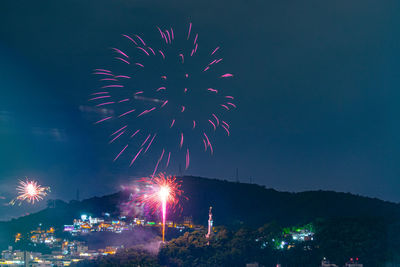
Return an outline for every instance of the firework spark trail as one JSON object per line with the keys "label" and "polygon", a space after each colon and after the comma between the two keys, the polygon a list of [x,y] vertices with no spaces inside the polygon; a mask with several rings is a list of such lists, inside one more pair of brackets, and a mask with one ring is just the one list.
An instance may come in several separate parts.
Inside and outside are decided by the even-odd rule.
{"label": "firework spark trail", "polygon": [[229,107],[223,104],[220,105],[225,108],[227,110],[229,110]]}
{"label": "firework spark trail", "polygon": [[148,110],[146,110],[139,114],[137,117],[139,117],[148,113],[156,109],[155,108],[154,106],[153,108],[152,108]]}
{"label": "firework spark trail", "polygon": [[135,109],[133,109],[131,110],[126,112],[118,116],[119,118],[124,116],[135,111]]}
{"label": "firework spark trail", "polygon": [[[160,50],[159,51],[159,52],[162,56],[164,60],[165,58],[165,54]],[[165,77],[164,75],[163,77]]]}
{"label": "firework spark trail", "polygon": [[111,101],[109,102],[107,102],[96,105],[96,107],[98,107],[106,105],[114,104],[116,102]]}
{"label": "firework spark trail", "polygon": [[236,105],[230,102],[227,102],[227,104],[232,106],[232,107],[236,108]]}
{"label": "firework spark trail", "polygon": [[139,49],[144,52],[147,56],[151,56],[150,55],[145,49],[141,47],[136,47]]}
{"label": "firework spark trail", "polygon": [[99,75],[114,76],[114,75],[110,73],[100,72],[95,72],[92,74]]}
{"label": "firework spark trail", "polygon": [[164,102],[161,106],[161,108],[165,106],[168,102],[168,100],[164,101]]}
{"label": "firework spark trail", "polygon": [[219,125],[219,121],[218,117],[214,114],[211,115],[216,119],[217,125],[218,126]]}
{"label": "firework spark trail", "polygon": [[129,58],[129,56],[125,54],[125,53],[120,50],[116,48],[112,48],[114,51],[126,57],[127,58]]}
{"label": "firework spark trail", "polygon": [[181,149],[183,144],[184,138],[184,137],[183,133],[181,133],[180,143],[180,147]]}
{"label": "firework spark trail", "polygon": [[224,121],[221,122],[229,129],[230,127],[228,123]]}
{"label": "firework spark trail", "polygon": [[141,41],[144,46],[146,46],[145,42],[143,40],[139,35],[135,34],[136,37]]}
{"label": "firework spark trail", "polygon": [[154,54],[152,55],[156,55],[154,50],[150,47],[147,48]]}
{"label": "firework spark trail", "polygon": [[140,129],[136,131],[135,130],[134,134],[131,135],[131,139],[132,138],[140,131]]}
{"label": "firework spark trail", "polygon": [[110,135],[111,136],[112,136],[118,133],[128,127],[128,125],[126,125],[122,127]]}
{"label": "firework spark trail", "polygon": [[[230,135],[229,125],[224,122],[225,114],[236,108],[234,97],[224,93],[226,88],[222,85],[218,85],[218,89],[210,88],[211,84],[219,79],[228,80],[235,75],[228,72],[220,72],[220,64],[218,69],[214,66],[222,61],[221,47],[217,46],[204,54],[203,47],[199,42],[199,35],[190,22],[187,28],[180,35],[171,28],[164,28],[156,27],[158,43],[150,42],[146,43],[142,37],[136,34],[122,35],[131,50],[121,46],[110,48],[112,55],[112,64],[117,64],[120,69],[114,69],[107,67],[95,68],[93,72],[102,84],[97,91],[90,94],[89,102],[99,109],[99,114],[103,114],[103,118],[98,119],[94,124],[104,124],[110,122],[122,124],[119,129],[111,134],[109,142],[122,146],[113,160],[121,159],[122,155],[133,153],[129,167],[140,157],[145,157],[146,152],[153,146],[151,153],[155,164],[153,175],[161,168],[167,168],[173,160],[171,152],[174,149],[183,149],[184,134],[185,132],[185,150],[180,153],[175,153],[174,157],[180,155],[185,156],[186,169],[190,166],[189,149],[194,153],[191,140],[196,137],[200,144],[201,149],[204,144],[204,150],[213,154],[213,147],[211,141],[215,142],[213,133],[221,130]],[[141,127],[141,131],[131,132],[130,126],[146,125],[145,120],[149,128]],[[176,62],[183,71],[182,76],[176,77]],[[187,68],[197,62],[201,65],[194,69],[197,73]],[[202,79],[195,86],[191,85],[192,79]],[[176,134],[178,138],[164,138],[170,134]],[[159,144],[164,140],[174,140],[169,143]],[[158,142],[153,142],[158,134]],[[189,56],[197,57],[195,61]],[[190,126],[191,132],[186,132]],[[121,144],[128,138],[128,142]]]}
{"label": "firework spark trail", "polygon": [[204,151],[207,151],[207,144],[205,139],[202,139],[204,144]]}
{"label": "firework spark trail", "polygon": [[228,136],[230,135],[230,133],[228,129],[225,125],[222,125],[222,126],[225,130],[226,131]]}
{"label": "firework spark trail", "polygon": [[154,134],[153,138],[152,138],[147,147],[144,153],[146,153],[150,147],[154,140],[156,136],[156,134]]}
{"label": "firework spark trail", "polygon": [[191,33],[192,23],[191,24],[190,22],[189,27],[188,33],[187,40],[189,40],[190,34]]}
{"label": "firework spark trail", "polygon": [[132,160],[130,164],[131,167],[132,165],[135,161],[143,149],[142,147],[137,153],[133,159]]}
{"label": "firework spark trail", "polygon": [[21,180],[19,181],[19,185],[17,187],[17,191],[19,195],[8,204],[13,205],[18,201],[19,201],[19,205],[21,205],[23,201],[27,201],[29,203],[33,204],[38,201],[42,200],[47,194],[50,190],[50,187],[43,187],[40,185],[35,181],[31,180],[30,182],[27,177],[25,182]]}
{"label": "firework spark trail", "polygon": [[211,154],[213,154],[213,148],[211,143],[208,143],[208,147],[210,148]]}
{"label": "firework spark trail", "polygon": [[124,131],[123,131],[120,133],[112,139],[109,143],[110,145],[112,143],[117,139],[123,134],[126,132]]}
{"label": "firework spark trail", "polygon": [[167,164],[166,162],[166,167],[168,167],[170,159],[171,153],[170,151],[168,154]]}
{"label": "firework spark trail", "polygon": [[130,62],[125,59],[119,57],[115,57],[115,59],[117,59],[127,64],[130,64]]}
{"label": "firework spark trail", "polygon": [[158,30],[162,38],[164,37],[163,34],[163,33],[159,27],[157,25],[156,27]]}
{"label": "firework spark trail", "polygon": [[124,78],[129,79],[132,77],[125,75],[118,75],[114,77],[117,78]]}
{"label": "firework spark trail", "polygon": [[94,123],[95,124],[97,124],[110,119],[113,117],[110,116],[105,118],[104,118]]}
{"label": "firework spark trail", "polygon": [[213,55],[220,49],[219,45],[218,48],[217,46],[211,54],[212,55]]}
{"label": "firework spark trail", "polygon": [[103,88],[101,89],[108,88],[121,88],[125,86],[121,85],[107,85],[100,88]]}
{"label": "firework spark trail", "polygon": [[208,120],[211,125],[212,123],[212,125],[214,129],[214,132],[216,130],[216,126],[214,122],[210,120]]}
{"label": "firework spark trail", "polygon": [[122,34],[124,35],[121,35],[127,38],[132,41],[135,45],[138,45],[136,41],[134,40],[132,40],[134,39],[127,35]]}
{"label": "firework spark trail", "polygon": [[102,69],[94,69],[94,71],[105,72],[111,73],[111,71],[110,70]]}
{"label": "firework spark trail", "polygon": [[168,29],[166,32],[168,37],[169,43],[171,43],[171,39]]}
{"label": "firework spark trail", "polygon": [[206,133],[203,133],[207,141],[207,147],[210,147],[211,154],[213,154],[213,148],[211,142],[210,142],[208,137]]}
{"label": "firework spark trail", "polygon": [[190,149],[187,149],[186,156],[186,164],[185,169],[187,170],[189,166],[190,161],[189,150]]}
{"label": "firework spark trail", "polygon": [[128,143],[120,152],[114,159],[113,161],[115,162],[119,157],[126,149],[128,147]]}
{"label": "firework spark trail", "polygon": [[165,151],[164,150],[163,148],[160,158],[158,159],[160,160],[158,160],[152,175],[154,177],[155,174],[158,168],[158,166],[163,157]]}
{"label": "firework spark trail", "polygon": [[[90,95],[96,95],[107,94],[110,92],[97,92]],[[102,78],[102,80],[103,80],[103,79]]]}
{"label": "firework spark trail", "polygon": [[96,97],[89,99],[89,101],[91,101],[99,99],[109,98],[112,96],[100,96]]}
{"label": "firework spark trail", "polygon": [[199,34],[196,34],[193,44],[195,45],[197,41],[198,35]]}
{"label": "firework spark trail", "polygon": [[160,196],[162,204],[162,242],[165,242],[165,227],[167,212],[166,205],[167,207],[167,198],[169,194],[169,188],[161,188],[160,191]]}
{"label": "firework spark trail", "polygon": [[149,134],[142,144],[141,147],[143,147],[148,140],[150,138],[151,134]]}

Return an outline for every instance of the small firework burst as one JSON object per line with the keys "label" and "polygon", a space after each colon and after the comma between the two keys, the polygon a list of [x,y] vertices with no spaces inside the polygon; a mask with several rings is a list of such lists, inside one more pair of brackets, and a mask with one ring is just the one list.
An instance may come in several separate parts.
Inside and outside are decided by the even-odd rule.
{"label": "small firework burst", "polygon": [[9,203],[13,206],[18,200],[20,204],[20,206],[23,201],[25,201],[32,204],[41,200],[47,195],[50,190],[50,187],[43,187],[33,180],[29,180],[27,178],[26,181],[19,180],[19,184],[17,187],[18,196]]}
{"label": "small firework burst", "polygon": [[181,183],[177,180],[175,176],[167,176],[161,173],[156,176],[152,178],[142,178],[139,182],[145,185],[144,188],[138,196],[136,200],[143,205],[148,207],[153,214],[157,212],[162,207],[162,203],[167,203],[170,209],[173,209],[179,206],[179,201],[183,194],[183,190],[181,188]]}
{"label": "small firework burst", "polygon": [[161,210],[162,216],[162,237],[163,243],[165,240],[165,227],[167,212],[167,204],[171,210],[179,206],[179,201],[183,194],[183,190],[181,189],[181,185],[174,176],[167,176],[161,172],[158,176],[151,178],[142,178],[140,181],[146,185],[142,193],[138,196],[137,201],[146,206],[154,213]]}

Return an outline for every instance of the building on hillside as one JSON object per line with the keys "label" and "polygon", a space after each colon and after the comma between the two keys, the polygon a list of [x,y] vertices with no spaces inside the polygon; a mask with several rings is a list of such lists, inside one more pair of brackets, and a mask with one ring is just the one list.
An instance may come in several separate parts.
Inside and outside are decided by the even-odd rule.
{"label": "building on hillside", "polygon": [[363,264],[359,262],[359,259],[357,258],[351,258],[345,265],[345,267],[363,267]]}
{"label": "building on hillside", "polygon": [[7,250],[3,250],[1,255],[3,260],[12,260],[13,258],[13,247],[11,246],[9,246]]}
{"label": "building on hillside", "polygon": [[192,216],[186,216],[184,217],[184,221],[183,225],[189,228],[192,228],[193,226],[193,221]]}
{"label": "building on hillside", "polygon": [[330,262],[330,261],[325,258],[324,258],[321,263],[321,267],[338,267],[338,265],[331,263]]}

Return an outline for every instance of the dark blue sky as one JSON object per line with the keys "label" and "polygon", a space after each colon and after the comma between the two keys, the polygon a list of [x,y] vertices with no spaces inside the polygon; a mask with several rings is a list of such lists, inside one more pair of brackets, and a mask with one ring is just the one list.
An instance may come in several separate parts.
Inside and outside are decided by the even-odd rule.
{"label": "dark blue sky", "polygon": [[[222,45],[224,55],[224,66],[236,75],[231,91],[238,98],[239,107],[231,119],[231,137],[217,139],[213,158],[203,153],[194,154],[188,174],[234,180],[236,166],[242,181],[248,181],[251,176],[255,182],[281,190],[296,191],[322,189],[350,192],[400,202],[400,196],[400,108],[398,104],[400,95],[400,2],[363,0],[345,1],[225,1],[145,1],[109,0],[89,1],[71,0],[25,1],[3,0],[0,4],[0,67],[1,86],[0,109],[0,195],[0,204],[5,204],[14,194],[14,189],[18,179],[28,176],[52,187],[51,198],[73,199],[78,187],[82,198],[117,191],[119,186],[131,177],[145,175],[153,170],[144,164],[130,169],[126,164],[112,163],[116,150],[107,144],[107,132],[94,127],[84,110],[89,94],[96,84],[91,70],[110,61],[110,47],[120,43],[122,33],[154,34],[155,25],[181,27],[192,21],[201,38],[200,43],[209,46]],[[26,207],[12,208],[3,206],[0,210],[0,220],[31,210]]]}

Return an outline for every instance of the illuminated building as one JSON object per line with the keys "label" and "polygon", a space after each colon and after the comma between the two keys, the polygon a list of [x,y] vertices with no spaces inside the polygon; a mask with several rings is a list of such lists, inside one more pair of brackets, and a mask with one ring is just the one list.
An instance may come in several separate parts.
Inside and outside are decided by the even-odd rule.
{"label": "illuminated building", "polygon": [[192,216],[186,216],[184,217],[184,221],[183,225],[187,227],[191,228],[193,227],[193,223]]}

